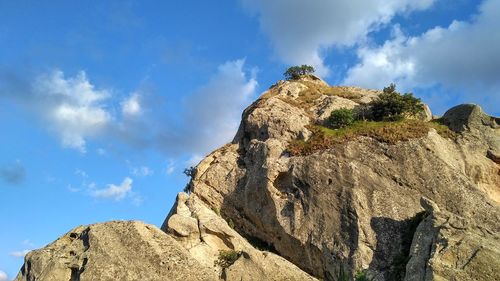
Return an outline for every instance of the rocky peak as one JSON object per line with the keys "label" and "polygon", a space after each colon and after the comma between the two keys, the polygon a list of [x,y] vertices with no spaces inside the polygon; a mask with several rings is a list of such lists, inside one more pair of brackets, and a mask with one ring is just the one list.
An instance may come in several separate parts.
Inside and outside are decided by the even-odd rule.
{"label": "rocky peak", "polygon": [[376,123],[353,135],[318,146],[307,154],[290,154],[290,146],[295,143],[307,144],[317,139],[318,127],[335,109],[360,107],[375,99],[382,92],[354,87],[330,86],[316,76],[307,75],[293,81],[279,81],[244,111],[239,129],[233,141],[212,152],[199,163],[190,184],[190,194],[180,193],[160,230],[155,227],[136,222],[116,222],[78,227],[46,247],[28,254],[24,265],[16,280],[314,280],[353,280],[356,275],[376,281],[389,280],[425,281],[430,280],[500,280],[500,223],[500,137],[499,118],[488,116],[476,105],[461,105],[448,110],[440,120],[428,122],[433,117],[428,107],[418,121],[402,122],[404,126]]}
{"label": "rocky peak", "polygon": [[[419,201],[423,195],[435,208],[476,225],[463,233],[474,232],[475,226],[487,229],[474,243],[460,250],[463,256],[473,255],[478,245],[491,245],[497,238],[499,226],[500,179],[498,157],[499,130],[494,123],[496,118],[487,116],[478,108],[462,110],[471,106],[460,106],[447,112],[440,121],[454,130],[457,134],[439,132],[444,128],[430,126],[418,135],[389,143],[366,134],[349,141],[326,147],[308,155],[291,155],[286,151],[292,141],[299,140],[305,142],[312,137],[311,125],[321,123],[333,110],[341,108],[354,108],[376,99],[381,92],[353,87],[331,87],[311,76],[300,80],[278,82],[265,93],[244,112],[239,130],[233,142],[207,156],[199,165],[192,183],[192,192],[209,205],[220,210],[222,216],[233,221],[237,231],[247,237],[255,237],[270,244],[281,255],[309,273],[327,280],[338,280],[342,274],[353,275],[363,271],[375,280],[431,280],[439,277],[450,278],[458,268],[448,270],[436,265],[445,255],[458,264],[464,259],[450,252],[434,259],[436,266],[428,265],[426,277],[421,275],[410,278],[405,269],[411,254],[411,245],[424,238],[415,231],[427,215]],[[432,241],[434,248],[440,243],[457,243],[452,236]],[[499,256],[499,247],[490,247],[483,253],[487,256]],[[428,107],[421,122],[429,121],[433,117]],[[467,275],[471,278],[475,271],[471,269]],[[430,256],[421,258],[430,262]]]}

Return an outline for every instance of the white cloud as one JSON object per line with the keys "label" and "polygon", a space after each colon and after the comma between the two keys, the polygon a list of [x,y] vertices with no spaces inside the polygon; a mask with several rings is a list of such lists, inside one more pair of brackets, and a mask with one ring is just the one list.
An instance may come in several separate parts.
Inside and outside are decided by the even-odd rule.
{"label": "white cloud", "polygon": [[460,100],[479,102],[494,110],[493,106],[500,104],[500,79],[500,57],[497,52],[500,47],[500,33],[497,29],[500,25],[500,1],[494,0],[486,0],[481,4],[478,15],[469,22],[455,21],[446,28],[436,27],[418,36],[408,38],[396,30],[392,39],[387,41],[381,46],[372,47],[366,46],[359,49],[357,54],[361,62],[350,69],[344,83],[354,85],[381,88],[391,82],[395,82],[404,88],[441,86],[445,88],[461,91]]}
{"label": "white cloud", "polygon": [[15,251],[10,253],[10,255],[16,258],[24,258],[25,255],[31,251],[32,250],[24,249],[26,250],[19,251]]}
{"label": "white cloud", "polygon": [[122,111],[123,115],[132,117],[140,115],[142,112],[142,108],[140,102],[140,95],[137,93],[132,93],[130,96],[121,103]]}
{"label": "white cloud", "polygon": [[48,122],[51,130],[60,136],[63,146],[77,149],[85,153],[86,137],[94,136],[104,129],[111,120],[111,116],[104,106],[103,102],[110,97],[110,92],[106,90],[97,90],[88,80],[85,72],[81,71],[75,77],[65,78],[62,71],[56,70],[49,74],[42,75],[37,78],[33,86],[34,91],[38,102],[40,102],[39,109]]}
{"label": "white cloud", "polygon": [[256,69],[246,70],[244,58],[232,61],[228,61],[218,66],[217,71],[212,75],[207,83],[196,90],[186,98],[179,123],[172,122],[161,124],[162,129],[158,131],[153,142],[159,148],[172,156],[180,153],[199,154],[205,154],[225,143],[231,141],[237,130],[243,109],[250,104],[255,95],[258,83],[256,79]]}
{"label": "white cloud", "polygon": [[217,71],[206,85],[200,88],[191,96],[187,100],[188,110],[186,118],[186,126],[188,130],[183,137],[185,142],[191,145],[196,153],[205,153],[231,140],[234,136],[239,125],[242,110],[249,104],[258,84],[253,71],[249,78],[243,69],[245,61],[243,58],[239,60],[229,61],[219,66]]}
{"label": "white cloud", "polygon": [[0,270],[0,281],[6,281],[8,280],[8,276],[4,271]]}
{"label": "white cloud", "polygon": [[110,184],[109,184],[107,188],[103,189],[91,190],[91,196],[102,199],[112,199],[118,201],[123,199],[132,192],[132,179],[128,177],[126,177],[120,185]]}
{"label": "white cloud", "polygon": [[106,154],[106,150],[102,148],[98,148],[96,151],[97,154],[101,156],[105,155]]}
{"label": "white cloud", "polygon": [[154,174],[154,171],[148,167],[146,166],[140,166],[142,167],[137,167],[132,169],[132,174],[136,176],[149,176]]}
{"label": "white cloud", "polygon": [[365,40],[368,34],[386,24],[397,14],[425,9],[431,6],[435,0],[339,0],[335,1],[329,0],[306,1],[300,0],[277,0],[273,1],[259,0],[242,0],[244,6],[258,14],[261,27],[269,37],[279,58],[287,64],[310,64],[316,67],[318,74],[324,76],[328,75],[328,67],[323,64],[323,51],[331,47],[349,47]]}
{"label": "white cloud", "polygon": [[[135,150],[142,149],[158,149],[172,157],[187,153],[204,154],[232,139],[238,127],[242,111],[251,101],[257,88],[256,71],[245,69],[245,59],[240,59],[220,64],[206,83],[194,90],[178,104],[165,104],[165,97],[150,92],[149,88],[143,87],[122,100],[112,97],[111,91],[94,86],[83,71],[73,77],[65,77],[63,72],[58,70],[42,75],[30,82],[22,80],[22,75],[9,74],[0,75],[0,94],[25,106],[28,112],[34,112],[41,116],[42,124],[58,136],[64,146],[85,152],[88,140],[102,140],[122,143]],[[105,154],[104,150],[99,149],[95,152],[100,155]],[[172,116],[171,108],[175,109],[176,117]]]}

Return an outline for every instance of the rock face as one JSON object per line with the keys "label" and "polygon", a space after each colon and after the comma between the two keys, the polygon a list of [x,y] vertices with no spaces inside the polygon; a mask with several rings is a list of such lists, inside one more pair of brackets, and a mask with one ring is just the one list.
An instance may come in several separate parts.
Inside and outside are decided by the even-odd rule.
{"label": "rock face", "polygon": [[25,263],[15,281],[27,280],[31,281],[40,280],[82,280],[183,280],[217,280],[218,276],[188,255],[183,247],[173,238],[166,234],[156,227],[139,222],[114,221],[108,223],[77,227],[43,249],[32,251],[25,257]]}
{"label": "rock face", "polygon": [[[215,212],[207,207],[195,194],[189,196],[184,193],[180,193],[175,204],[161,229],[170,234],[188,251],[190,256],[201,264],[211,269],[225,280],[316,280],[285,259],[271,252],[257,250],[245,239],[230,227],[228,223]],[[233,264],[226,268],[214,267],[221,251],[234,251],[239,253],[239,257]]]}
{"label": "rock face", "polygon": [[[341,108],[362,108],[379,95],[380,91],[349,87],[331,87],[317,77],[310,75],[294,81],[279,81],[244,111],[239,129],[233,141],[210,154],[199,163],[190,184],[191,195],[181,193],[160,229],[137,222],[113,222],[76,228],[45,248],[29,253],[17,280],[317,280],[312,276],[326,280],[353,280],[355,275],[362,273],[373,281],[390,280],[424,281],[433,280],[500,280],[500,139],[499,118],[488,116],[476,105],[463,105],[450,109],[438,121],[448,126],[455,133],[443,134],[433,128],[420,137],[390,144],[368,137],[360,137],[302,156],[292,156],[287,149],[292,141],[307,141],[314,136],[313,124],[321,124],[333,110]],[[432,114],[427,106],[420,119],[424,122],[431,119]],[[223,253],[230,253],[233,258],[228,262]]]}
{"label": "rock face", "polygon": [[425,203],[421,205],[426,209],[426,216],[419,225],[416,230],[410,252],[410,258],[406,266],[406,272],[405,281],[447,280],[454,278],[453,280],[498,280],[498,270],[500,266],[500,251],[498,247],[499,239],[498,234],[491,233],[489,229],[477,224],[472,220],[462,217],[446,211],[441,211],[437,208],[426,208]]}
{"label": "rock face", "polygon": [[[365,137],[305,156],[290,156],[286,149],[290,141],[297,139],[307,140],[311,133],[308,125],[320,122],[334,109],[341,107],[353,108],[373,100],[380,92],[346,87],[330,87],[315,77],[307,77],[299,81],[280,81],[244,112],[239,130],[233,142],[213,152],[200,162],[191,184],[192,192],[213,208],[220,210],[222,216],[233,222],[237,231],[247,237],[268,243],[278,253],[312,275],[329,280],[338,280],[345,274],[352,276],[362,270],[375,280],[400,280],[414,275],[411,280],[451,280],[471,256],[481,259],[493,256],[498,260],[498,235],[500,228],[500,175],[498,162],[500,134],[496,118],[488,116],[476,105],[465,105],[452,109],[440,120],[458,134],[453,138],[444,137],[431,129],[426,136],[391,145]],[[406,270],[408,259],[414,260],[412,244],[424,243],[430,234],[416,235],[417,229],[433,228],[435,237],[446,237],[430,239],[433,248],[439,248],[438,241],[449,239],[448,248],[425,257],[427,275],[415,275]],[[457,232],[443,230],[441,221],[423,215],[424,210],[420,203],[422,195],[434,202],[443,212],[473,225]],[[483,275],[478,267],[471,266],[466,276],[474,276],[475,280],[489,280],[500,279],[499,271],[492,270],[492,275]],[[474,254],[478,247],[493,248],[484,256]],[[461,235],[475,236],[472,240],[456,240]],[[448,250],[459,249],[462,253],[442,255]],[[427,120],[433,115],[427,110],[422,119]],[[485,259],[478,264],[488,264]]]}
{"label": "rock face", "polygon": [[[72,230],[51,244],[39,250],[32,251],[26,256],[24,264],[15,281],[41,281],[68,280],[73,281],[98,280],[102,281],[129,280],[155,280],[159,281],[168,280],[244,280],[248,281],[269,280],[303,280],[312,281],[317,280],[301,270],[293,264],[274,253],[257,250],[229,226],[227,222],[207,207],[195,195],[189,197],[181,192],[170,216],[163,226],[166,233],[154,226],[135,221],[117,221],[78,227]],[[224,267],[216,265],[222,251],[234,251],[238,256],[234,263]]]}

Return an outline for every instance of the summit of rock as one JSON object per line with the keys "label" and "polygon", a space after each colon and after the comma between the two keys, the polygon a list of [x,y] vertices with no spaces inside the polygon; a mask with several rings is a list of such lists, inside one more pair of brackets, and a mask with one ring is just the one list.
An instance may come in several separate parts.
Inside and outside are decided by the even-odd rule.
{"label": "summit of rock", "polygon": [[[355,108],[376,99],[381,92],[353,87],[331,87],[319,79],[309,76],[302,80],[280,81],[266,92],[244,112],[239,130],[233,142],[211,153],[199,164],[191,185],[193,193],[214,208],[219,209],[223,217],[233,221],[237,231],[248,237],[255,237],[270,244],[281,255],[312,275],[329,280],[336,280],[347,271],[350,276],[362,271],[376,280],[431,280],[450,279],[467,261],[479,248],[486,256],[499,258],[499,246],[490,247],[498,241],[500,210],[500,174],[497,160],[500,132],[495,122],[498,118],[487,116],[478,106],[462,105],[446,113],[440,121],[458,133],[453,137],[443,135],[433,129],[418,137],[392,144],[365,136],[302,156],[289,154],[287,148],[294,140],[307,141],[312,135],[311,126],[322,122],[333,110],[341,108]],[[430,246],[442,252],[436,257],[421,257],[432,264],[426,264],[426,276],[410,277],[405,268],[411,256],[411,245],[420,243],[416,230],[427,215],[419,202],[425,196],[436,209],[459,218],[470,225],[461,230],[463,235],[477,235],[474,242],[462,244],[452,235],[435,238]],[[471,268],[464,276],[477,280],[492,280]],[[424,123],[433,117],[427,107],[421,119]],[[449,259],[446,264],[450,269],[436,265],[443,256]]]}

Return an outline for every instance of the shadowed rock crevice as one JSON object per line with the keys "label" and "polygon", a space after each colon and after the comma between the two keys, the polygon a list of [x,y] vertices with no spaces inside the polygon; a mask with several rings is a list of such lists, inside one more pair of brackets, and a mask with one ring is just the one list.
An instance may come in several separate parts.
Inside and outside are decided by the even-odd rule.
{"label": "shadowed rock crevice", "polygon": [[404,280],[406,266],[410,258],[410,250],[417,227],[426,216],[427,212],[420,212],[413,217],[402,221],[394,220],[390,218],[378,217],[372,218],[371,225],[376,235],[377,242],[372,263],[370,265],[369,269],[375,272],[382,272],[381,276],[383,280],[392,281]]}

